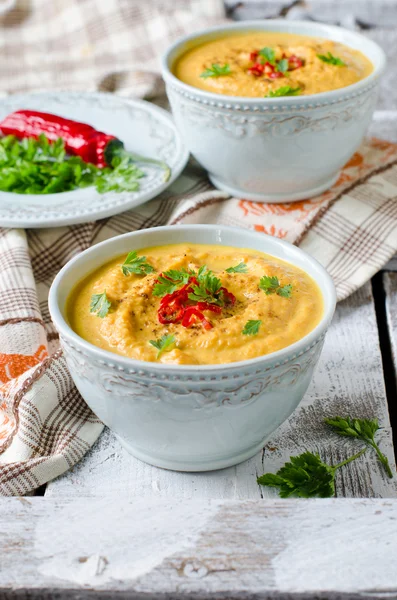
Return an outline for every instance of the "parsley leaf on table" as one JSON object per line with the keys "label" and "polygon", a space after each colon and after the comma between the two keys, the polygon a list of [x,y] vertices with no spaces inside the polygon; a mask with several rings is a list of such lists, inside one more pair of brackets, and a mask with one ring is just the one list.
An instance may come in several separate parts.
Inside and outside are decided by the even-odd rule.
{"label": "parsley leaf on table", "polygon": [[238,265],[227,268],[226,271],[228,273],[246,273],[248,272],[248,268],[246,264],[247,263],[241,262]]}
{"label": "parsley leaf on table", "polygon": [[142,275],[146,275],[151,273],[155,270],[153,266],[146,262],[146,256],[138,257],[136,250],[131,252],[129,252],[121,268],[124,275],[127,276],[132,273]]}
{"label": "parsley leaf on table", "polygon": [[374,449],[376,452],[380,461],[384,467],[389,477],[392,478],[393,476],[387,457],[381,452],[374,438],[376,433],[379,429],[379,424],[377,419],[353,419],[349,417],[343,417],[337,416],[333,418],[326,418],[325,421],[336,433],[342,436],[355,438],[363,441]]}
{"label": "parsley leaf on table", "polygon": [[257,478],[258,484],[265,486],[278,487],[280,497],[285,498],[292,496],[304,498],[317,497],[324,498],[333,497],[335,494],[335,474],[338,469],[359,457],[367,450],[365,448],[358,453],[348,458],[335,466],[328,465],[322,462],[318,454],[314,454],[308,451],[296,456],[290,458],[290,462],[287,462],[276,474],[268,473]]}
{"label": "parsley leaf on table", "polygon": [[107,315],[111,306],[111,302],[107,299],[106,290],[101,294],[96,294],[92,295],[90,305],[90,313],[96,313],[97,317],[103,318]]}
{"label": "parsley leaf on table", "polygon": [[275,276],[270,276],[264,275],[260,280],[259,284],[259,288],[264,291],[266,295],[269,295],[275,293],[281,297],[290,298],[292,294],[292,285],[288,284],[283,286],[280,285],[279,279]]}
{"label": "parsley leaf on table", "polygon": [[248,320],[245,325],[242,331],[243,335],[256,335],[259,331],[260,325],[261,327],[262,321],[260,320]]}
{"label": "parsley leaf on table", "polygon": [[295,96],[300,94],[301,88],[298,87],[294,88],[290,87],[292,86],[282,86],[275,90],[271,90],[266,97],[270,98],[288,96]]}
{"label": "parsley leaf on table", "polygon": [[339,58],[334,56],[333,56],[331,52],[328,52],[327,55],[317,54],[317,57],[322,61],[328,64],[330,64],[336,66],[347,66],[345,62]]}
{"label": "parsley leaf on table", "polygon": [[151,340],[148,342],[158,350],[157,357],[158,358],[160,357],[162,353],[166,351],[169,351],[173,348],[171,348],[175,343],[176,342],[175,337],[173,334],[169,335],[166,334],[157,340]]}
{"label": "parsley leaf on table", "polygon": [[206,68],[201,74],[200,77],[203,78],[216,77],[223,76],[231,74],[231,70],[229,64],[226,63],[225,65],[221,66],[221,65],[217,63],[213,63],[210,68]]}

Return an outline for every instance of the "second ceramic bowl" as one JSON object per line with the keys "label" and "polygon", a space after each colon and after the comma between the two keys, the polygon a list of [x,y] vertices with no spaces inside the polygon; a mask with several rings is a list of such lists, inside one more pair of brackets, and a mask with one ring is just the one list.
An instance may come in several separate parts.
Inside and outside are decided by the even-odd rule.
{"label": "second ceramic bowl", "polygon": [[[385,67],[385,55],[381,48],[363,35],[337,27],[317,23],[279,20],[241,22],[212,28],[182,38],[169,48],[163,58],[162,71],[176,124],[189,150],[207,171],[215,186],[235,196],[258,201],[276,202],[293,201],[315,196],[329,188],[337,179],[340,170],[358,148],[370,123],[376,102],[379,79]],[[373,62],[374,70],[367,78],[347,87],[310,96],[272,98],[249,98],[225,96],[204,91],[185,84],[173,75],[173,64],[186,50],[227,33],[240,31],[263,30],[295,33],[334,40],[363,52]]]}

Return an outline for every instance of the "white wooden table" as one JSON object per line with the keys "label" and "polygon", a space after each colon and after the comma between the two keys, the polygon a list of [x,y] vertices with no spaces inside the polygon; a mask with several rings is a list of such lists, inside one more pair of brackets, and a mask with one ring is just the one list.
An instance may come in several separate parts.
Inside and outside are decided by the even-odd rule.
{"label": "white wooden table", "polygon": [[[275,471],[292,455],[307,449],[318,452],[326,462],[335,463],[357,451],[357,443],[331,434],[323,424],[324,417],[342,413],[360,417],[378,417],[381,424],[380,443],[395,470],[392,427],[397,438],[397,257],[384,270],[350,298],[338,305],[314,379],[303,401],[292,417],[275,432],[260,454],[240,465],[212,473],[175,473],[151,467],[129,456],[107,429],[79,465],[38,492],[36,497],[0,500],[0,599],[19,598],[145,598],[310,599],[397,598],[397,477],[389,480],[370,451],[338,472],[335,500],[279,500],[275,491],[257,486],[256,477],[264,472]],[[235,3],[229,0],[230,11],[238,18],[285,15],[317,18],[366,28],[365,33],[385,47],[390,60],[371,133],[397,142],[397,51],[397,4],[389,0],[318,0],[288,4],[281,0]]]}

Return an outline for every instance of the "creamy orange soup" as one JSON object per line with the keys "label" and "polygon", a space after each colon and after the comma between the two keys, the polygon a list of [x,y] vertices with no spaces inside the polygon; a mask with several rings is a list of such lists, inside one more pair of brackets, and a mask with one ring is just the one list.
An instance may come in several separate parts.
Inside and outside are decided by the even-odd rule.
{"label": "creamy orange soup", "polygon": [[348,86],[368,76],[373,71],[373,65],[362,53],[340,43],[325,39],[280,32],[251,31],[249,32],[230,33],[187,50],[175,64],[174,73],[183,83],[214,93],[247,97],[273,97],[295,95],[311,95]]}
{"label": "creamy orange soup", "polygon": [[67,305],[68,319],[74,331],[84,339],[101,348],[138,360],[182,364],[221,364],[253,358],[279,350],[297,341],[310,332],[319,322],[323,313],[323,298],[318,286],[308,274],[293,265],[257,251],[216,245],[178,244],[144,249],[126,259],[125,255],[112,260],[82,280],[71,293]]}

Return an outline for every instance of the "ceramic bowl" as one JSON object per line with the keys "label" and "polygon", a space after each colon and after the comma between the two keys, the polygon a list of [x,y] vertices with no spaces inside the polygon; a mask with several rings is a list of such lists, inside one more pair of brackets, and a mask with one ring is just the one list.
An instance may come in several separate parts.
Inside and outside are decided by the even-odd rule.
{"label": "ceramic bowl", "polygon": [[[334,312],[336,297],[332,280],[320,264],[297,247],[272,237],[246,230],[212,225],[162,227],[138,231],[119,236],[98,244],[76,256],[57,274],[50,291],[49,306],[72,377],[82,396],[94,412],[117,436],[125,448],[136,457],[155,466],[184,471],[212,470],[236,464],[251,457],[261,449],[266,439],[295,409],[306,392],[321,351],[325,334]],[[304,338],[280,351],[253,359],[221,365],[168,365],[130,359],[98,348],[78,336],[70,327],[65,316],[65,304],[71,289],[85,276],[112,258],[140,248],[179,242],[217,244],[256,249],[289,262],[305,270],[319,284],[324,300],[324,314],[320,323]]]}
{"label": "ceramic bowl", "polygon": [[[238,23],[210,28],[182,38],[170,47],[163,57],[162,71],[176,124],[186,145],[194,156],[208,172],[212,183],[218,188],[235,196],[257,201],[277,202],[292,201],[312,197],[331,187],[338,177],[339,171],[360,145],[372,117],[376,101],[379,79],[385,67],[385,55],[381,48],[363,35],[337,27],[312,22],[277,20]],[[342,89],[306,96],[271,98],[257,98],[235,97],[206,92],[183,83],[173,75],[172,70],[176,60],[188,49],[226,33],[250,30],[281,31],[331,39],[361,51],[373,62],[374,70],[367,78]]]}

